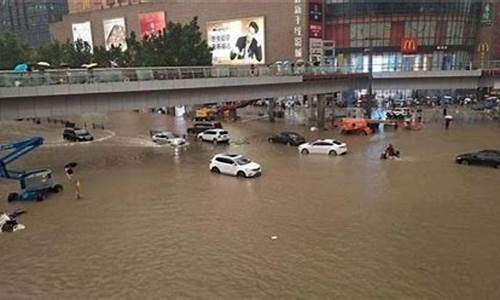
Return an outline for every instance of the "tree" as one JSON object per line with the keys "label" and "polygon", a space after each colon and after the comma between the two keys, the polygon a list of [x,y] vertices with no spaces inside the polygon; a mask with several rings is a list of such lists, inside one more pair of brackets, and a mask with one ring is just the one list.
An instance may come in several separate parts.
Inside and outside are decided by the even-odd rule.
{"label": "tree", "polygon": [[53,42],[47,43],[37,48],[35,56],[37,62],[41,61],[48,62],[52,66],[56,67],[66,62],[63,61],[67,50],[67,44],[61,44],[58,40]]}
{"label": "tree", "polygon": [[197,17],[194,17],[190,23],[184,25],[180,23],[169,22],[166,29],[161,34],[146,37],[140,42],[137,41],[134,32],[127,41],[128,45],[127,53],[130,59],[130,63],[135,66],[202,66],[211,65],[212,55],[211,50],[205,40],[202,39]]}
{"label": "tree", "polygon": [[31,48],[10,34],[0,35],[0,69],[12,69],[16,64],[28,62],[32,56],[37,61],[45,61],[55,67],[65,64],[77,68],[84,64],[95,62],[102,67],[109,67],[115,65],[122,67],[165,66],[202,66],[211,65],[212,55],[211,50],[203,39],[198,24],[198,18],[194,17],[192,21],[187,24],[169,22],[166,30],[157,35],[148,36],[140,41],[133,31],[127,39],[127,50],[123,51],[118,47],[112,47],[107,50],[102,46],[91,48],[89,44],[80,40],[73,42],[67,41],[63,43],[53,41],[36,48],[33,54]]}
{"label": "tree", "polygon": [[18,64],[22,63],[26,63],[30,61],[32,52],[32,48],[28,45],[19,39],[15,35],[8,33],[0,34],[0,69],[6,69],[11,70]]}
{"label": "tree", "polygon": [[68,41],[66,43],[64,46],[64,51],[63,62],[67,64],[72,67],[81,67],[81,65],[86,64],[93,62],[93,56],[90,45],[88,43],[81,40],[77,40],[76,42],[72,43]]}

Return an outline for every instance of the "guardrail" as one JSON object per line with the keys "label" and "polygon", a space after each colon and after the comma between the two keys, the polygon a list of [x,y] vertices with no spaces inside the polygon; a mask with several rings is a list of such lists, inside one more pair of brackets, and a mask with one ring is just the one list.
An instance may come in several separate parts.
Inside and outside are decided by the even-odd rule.
{"label": "guardrail", "polygon": [[[161,80],[198,79],[207,78],[255,77],[268,76],[299,76],[306,75],[355,74],[368,73],[367,67],[351,66],[338,67],[334,66],[296,66],[292,64],[274,65],[267,66],[218,67],[160,67],[138,68],[107,68],[85,69],[51,69],[20,73],[12,71],[0,71],[0,87],[20,87],[54,85],[63,85],[122,82]],[[402,64],[373,64],[373,72],[380,72],[438,71],[488,69],[500,69],[500,61],[485,61],[487,62],[472,63],[467,66],[462,65],[456,66],[446,66],[446,68],[432,68],[432,66],[423,66]]]}

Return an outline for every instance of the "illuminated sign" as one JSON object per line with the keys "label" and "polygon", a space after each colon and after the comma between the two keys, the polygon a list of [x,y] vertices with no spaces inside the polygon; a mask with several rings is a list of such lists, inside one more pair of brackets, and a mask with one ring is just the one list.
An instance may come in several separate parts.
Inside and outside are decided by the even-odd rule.
{"label": "illuminated sign", "polygon": [[485,53],[489,52],[490,48],[488,43],[487,42],[483,42],[478,45],[477,52],[481,53]]}
{"label": "illuminated sign", "polygon": [[401,53],[406,54],[412,54],[417,53],[417,40],[413,38],[403,38],[401,41]]}
{"label": "illuminated sign", "polygon": [[157,35],[163,31],[166,27],[165,12],[150,12],[152,13],[139,14],[139,19],[140,31],[141,37]]}
{"label": "illuminated sign", "polygon": [[323,8],[322,1],[314,0],[310,0],[309,7],[309,37],[312,38],[322,38],[323,36]]}
{"label": "illuminated sign", "polygon": [[107,19],[103,21],[104,34],[105,42],[105,46],[106,50],[110,50],[112,46],[121,48],[122,51],[125,51],[127,49],[126,38],[126,33],[125,20],[122,16],[121,18]]}
{"label": "illuminated sign", "polygon": [[303,56],[303,32],[302,27],[303,19],[302,21],[303,12],[302,8],[303,0],[294,0],[294,44],[294,54],[295,58],[302,58]]}
{"label": "illuminated sign", "polygon": [[212,48],[212,62],[214,65],[221,64],[235,65],[250,64],[261,64],[265,63],[265,26],[264,17],[247,18],[209,22],[207,24],[207,34],[208,46]]}
{"label": "illuminated sign", "polygon": [[84,43],[88,43],[91,49],[91,53],[93,50],[93,43],[92,38],[91,25],[90,21],[86,21],[88,22],[77,23],[73,23],[72,26],[72,30],[73,40],[75,43],[78,39],[79,40],[83,41]]}

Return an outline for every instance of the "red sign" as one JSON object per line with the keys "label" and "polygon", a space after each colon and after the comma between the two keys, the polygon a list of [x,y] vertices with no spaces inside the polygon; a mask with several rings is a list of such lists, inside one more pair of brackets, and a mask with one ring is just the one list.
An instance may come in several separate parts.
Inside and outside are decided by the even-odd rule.
{"label": "red sign", "polygon": [[414,38],[403,38],[401,41],[401,53],[406,54],[413,54],[417,53],[418,46],[417,45],[417,40]]}
{"label": "red sign", "polygon": [[309,37],[312,38],[318,38],[322,39],[323,37],[323,5],[321,0],[310,0],[309,5]]}
{"label": "red sign", "polygon": [[165,13],[163,12],[153,12],[151,13],[139,14],[140,33],[142,37],[147,36],[157,35],[166,28]]}

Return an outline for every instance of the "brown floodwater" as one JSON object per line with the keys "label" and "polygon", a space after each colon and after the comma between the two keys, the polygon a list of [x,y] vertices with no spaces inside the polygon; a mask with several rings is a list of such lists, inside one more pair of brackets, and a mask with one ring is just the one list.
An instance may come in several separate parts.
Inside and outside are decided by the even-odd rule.
{"label": "brown floodwater", "polygon": [[[312,132],[297,122],[257,120],[223,124],[238,143],[227,145],[214,145],[190,140],[189,147],[175,151],[168,147],[157,147],[148,140],[148,128],[167,127],[181,133],[188,125],[182,120],[151,113],[113,113],[105,117],[106,127],[117,135],[98,143],[71,146],[54,144],[38,149],[17,164],[25,168],[51,167],[57,180],[65,184],[65,191],[42,202],[6,204],[7,191],[18,189],[14,183],[0,182],[0,211],[20,207],[29,211],[19,219],[27,228],[16,233],[0,235],[0,299],[155,299],[178,298],[223,299],[315,299],[499,299],[500,293],[500,171],[493,168],[456,165],[453,158],[460,153],[489,148],[500,148],[500,126],[494,123],[457,122],[446,132],[439,123],[428,124],[422,131],[390,131],[370,136],[340,136],[336,131]],[[297,131],[310,140],[319,137],[335,137],[348,143],[349,154],[339,157],[315,155],[303,156],[293,147],[267,143],[269,134],[286,129]],[[263,176],[247,180],[211,174],[207,168],[211,156],[222,151],[242,153],[263,166]],[[62,172],[63,165],[70,161],[78,161],[77,173],[81,180],[84,199],[77,201]],[[401,150],[403,159],[398,161],[381,161],[378,154],[389,141]],[[47,136],[59,136],[60,128],[44,130]]]}

